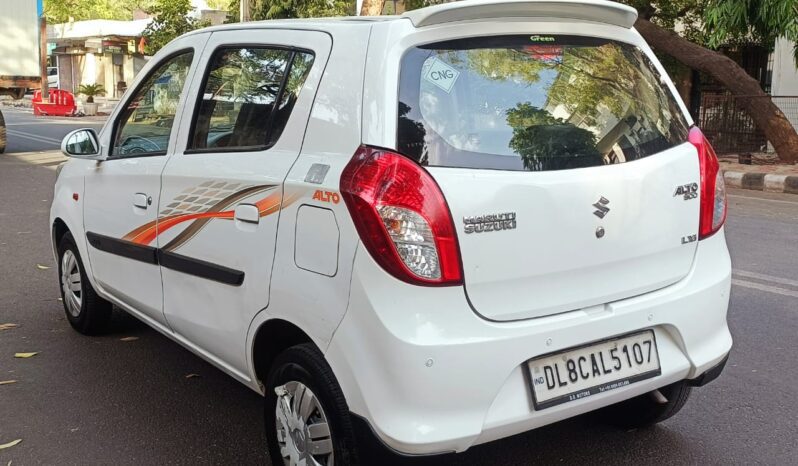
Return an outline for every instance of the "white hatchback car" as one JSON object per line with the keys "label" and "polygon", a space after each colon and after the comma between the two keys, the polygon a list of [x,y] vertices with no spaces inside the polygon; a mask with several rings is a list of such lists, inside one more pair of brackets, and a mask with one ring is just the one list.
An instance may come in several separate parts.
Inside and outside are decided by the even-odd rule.
{"label": "white hatchback car", "polygon": [[394,17],[270,21],[223,26],[192,32],[170,43],[150,61],[100,133],[80,129],[65,138],[62,150],[72,158],[58,174],[50,220],[68,321],[81,333],[99,333],[108,323],[113,304],[134,315],[266,397],[265,419],[271,456],[292,464],[347,464],[356,463],[362,432],[397,452],[419,455],[454,452],[601,408],[618,424],[641,426],[662,421],[682,408],[692,387],[719,376],[733,343],[726,322],[730,285],[730,261],[722,227],[727,212],[724,185],[715,153],[694,124],[660,63],[633,26],[637,13],[627,6],[599,0],[470,0],[416,10]]}

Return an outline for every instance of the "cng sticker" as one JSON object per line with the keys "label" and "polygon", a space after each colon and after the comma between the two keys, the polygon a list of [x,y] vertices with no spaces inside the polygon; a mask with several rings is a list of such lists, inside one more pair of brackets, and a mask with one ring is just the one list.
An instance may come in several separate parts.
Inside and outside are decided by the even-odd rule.
{"label": "cng sticker", "polygon": [[422,73],[423,79],[435,85],[449,94],[460,74],[460,72],[446,63],[434,57],[432,60],[425,64],[426,70]]}

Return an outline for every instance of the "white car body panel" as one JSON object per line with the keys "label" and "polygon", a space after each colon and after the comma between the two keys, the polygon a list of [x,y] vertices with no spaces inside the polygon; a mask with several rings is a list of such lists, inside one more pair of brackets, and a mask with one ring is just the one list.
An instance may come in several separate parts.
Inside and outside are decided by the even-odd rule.
{"label": "white car body panel", "polygon": [[[610,166],[536,173],[521,180],[528,173],[428,167],[447,199],[461,245],[465,286],[428,287],[403,283],[381,268],[362,243],[340,191],[341,174],[361,145],[396,149],[400,60],[409,47],[457,38],[518,34],[580,35],[610,38],[637,46],[649,56],[690,124],[692,120],[661,65],[637,32],[623,26],[626,10],[601,1],[586,1],[614,18],[612,25],[584,19],[568,0],[570,19],[553,17],[549,10],[562,2],[547,2],[541,16],[470,19],[474,12],[457,11],[471,4],[486,8],[506,2],[491,0],[442,7],[442,13],[416,12],[404,18],[270,21],[210,28],[176,39],[150,61],[124,98],[129,100],[144,77],[167,56],[188,46],[195,47],[194,59],[165,156],[100,161],[70,160],[59,174],[51,214],[51,225],[60,219],[74,235],[88,275],[98,293],[257,391],[264,391],[254,351],[262,327],[283,320],[301,330],[323,352],[340,385],[351,412],[365,419],[382,442],[403,454],[430,454],[456,451],[572,417],[686,379],[695,379],[725,359],[732,344],[726,321],[731,267],[723,230],[706,239],[682,245],[678,238],[697,232],[699,200],[684,201],[669,190],[699,177],[695,148],[686,143],[642,160]],[[294,47],[315,52],[315,62],[277,145],[261,152],[185,153],[207,62],[217,45]],[[645,329],[656,332],[662,374],[621,388],[542,410],[534,410],[524,366],[530,358]],[[176,249],[174,253],[243,273],[241,286],[210,280],[158,264],[135,263],[97,250],[86,242],[87,231],[121,238],[129,231],[160,216],[183,192],[207,182],[274,187],[236,200],[230,208],[240,213],[239,219],[213,219]],[[464,216],[510,210],[519,212],[518,236],[538,235],[559,242],[542,253],[524,252],[522,261],[509,260],[497,266],[496,255],[508,253],[507,235],[462,235]],[[588,254],[590,244],[603,244],[557,227],[569,222],[592,235],[596,227],[590,205],[603,195],[611,199],[613,211],[605,221],[607,249]],[[610,280],[593,282],[572,296],[565,278],[589,274],[591,268],[611,268],[614,281],[635,282],[619,291]],[[531,194],[551,197],[569,213],[589,198],[583,218],[523,202]],[[277,210],[255,222],[246,205],[273,194]],[[162,230],[149,246],[161,250],[188,228],[188,224]],[[123,100],[99,135],[104,156],[108,154],[113,126],[125,104]],[[646,236],[623,244],[607,240],[623,228]],[[131,203],[138,192],[152,197],[153,206],[140,212]],[[611,183],[589,183],[596,170],[612,170]],[[610,265],[613,255],[625,255],[625,261]],[[634,255],[658,258],[658,263],[636,259]],[[478,176],[481,183],[477,197],[472,180]],[[559,214],[549,226],[538,222]],[[521,263],[537,259],[532,269]],[[521,281],[529,288],[517,293]]]}
{"label": "white car body panel", "polygon": [[[407,285],[384,273],[363,248],[358,250],[349,309],[326,355],[346,395],[351,410],[369,421],[379,437],[394,450],[414,454],[429,454],[464,450],[476,444],[508,436],[590,411],[701,373],[717,364],[730,351],[731,339],[726,322],[730,283],[730,262],[724,236],[721,232],[700,243],[694,264],[687,277],[674,285],[645,295],[592,308],[542,318],[500,323],[487,321],[472,313],[461,288],[418,288]],[[539,411],[532,409],[528,383],[521,365],[533,357],[646,328],[655,329],[663,375],[598,395]],[[351,351],[352,341],[369,351]],[[380,290],[394,290],[390,295]]]}
{"label": "white car body panel", "polygon": [[[278,223],[282,205],[293,203],[295,197],[283,196],[281,185],[300,151],[315,89],[320,81],[332,44],[330,35],[320,32],[278,31],[273,30],[243,31],[214,31],[205,47],[202,62],[206,64],[219,47],[243,44],[288,45],[298,43],[315,54],[313,65],[280,139],[272,148],[257,151],[186,153],[186,145],[192,121],[189,117],[183,120],[178,134],[179,146],[163,172],[163,194],[159,209],[161,217],[174,210],[169,207],[196,197],[174,202],[182,195],[209,191],[201,186],[212,187],[217,199],[251,187],[256,191],[240,200],[238,205],[262,203],[264,211],[256,224],[239,220],[211,220],[182,243],[171,243],[191,227],[191,222],[180,223],[157,237],[157,247],[162,250],[244,272],[244,286],[233,286],[162,267],[164,290],[164,313],[172,329],[187,339],[196,343],[240,371],[247,371],[247,355],[242,345],[230,345],[245,334],[255,314],[269,305],[269,293]],[[189,89],[189,95],[198,96],[204,81],[196,78]],[[184,112],[193,115],[196,99],[192,99]],[[218,309],[228,309],[221,314]]]}
{"label": "white car body panel", "polygon": [[[173,132],[165,155],[123,158],[98,163],[85,175],[84,214],[84,231],[113,238],[121,238],[142,225],[156,220],[161,188],[161,174],[170,156],[174,151],[177,135]],[[95,279],[101,290],[159,323],[164,325],[161,273],[158,265],[129,259],[90,247],[88,258],[91,262]],[[171,43],[163,52],[169,56],[192,49],[194,54],[187,82],[188,84],[200,61],[202,48],[207,39],[207,35],[197,35]],[[112,144],[113,125],[105,125],[101,145],[107,152]],[[140,75],[147,76],[157,63],[150,62]],[[137,197],[143,197],[149,205],[143,207],[135,205]],[[124,110],[121,104],[109,122]],[[184,92],[180,106],[184,105],[186,97]],[[140,80],[134,85],[139,86]]]}
{"label": "white car body panel", "polygon": [[[256,315],[249,328],[246,349],[249,353],[250,371],[255,374],[253,346],[258,331],[264,323],[275,320],[291,322],[303,329],[320,349],[326,349],[347,309],[352,271],[352,263],[359,240],[343,200],[331,198],[325,202],[314,198],[315,193],[338,193],[341,171],[360,143],[361,110],[363,73],[369,30],[368,24],[357,24],[353,27],[336,23],[325,29],[333,35],[333,48],[311,112],[301,155],[294,164],[284,182],[286,196],[299,196],[293,204],[283,207],[280,216],[269,307]],[[339,237],[337,256],[338,269],[332,277],[299,267],[296,263],[296,238],[298,211],[305,206],[328,209],[334,214]],[[305,180],[314,165],[328,166],[329,170],[321,183],[310,183]],[[328,233],[318,230],[308,243]],[[307,134],[316,134],[320,137],[308,138]]]}
{"label": "white car body panel", "polygon": [[[121,238],[141,225],[156,220],[156,209],[134,206],[134,196],[139,193],[150,197],[156,207],[160,188],[160,175],[167,160],[164,156],[117,160],[99,164],[85,178],[86,184],[83,198],[85,229],[89,232],[109,237]],[[95,279],[100,289],[164,325],[162,288],[160,267],[156,264],[121,258],[117,255],[90,247],[88,259],[91,263]]]}
{"label": "white car body panel", "polygon": [[[695,148],[689,144],[682,145],[638,161],[607,166],[535,173],[443,168],[429,169],[446,195],[455,222],[460,225],[463,218],[497,212],[517,212],[516,229],[498,232],[459,234],[467,295],[474,311],[488,319],[502,321],[539,317],[601,304],[649,292],[677,282],[689,273],[697,242],[683,244],[681,238],[698,232],[699,204],[697,197],[688,201],[672,194],[680,179],[684,184],[699,182],[698,159]],[[609,199],[609,213],[601,219],[593,215],[594,205],[600,198]],[[596,228],[603,228],[603,236],[597,239]]]}

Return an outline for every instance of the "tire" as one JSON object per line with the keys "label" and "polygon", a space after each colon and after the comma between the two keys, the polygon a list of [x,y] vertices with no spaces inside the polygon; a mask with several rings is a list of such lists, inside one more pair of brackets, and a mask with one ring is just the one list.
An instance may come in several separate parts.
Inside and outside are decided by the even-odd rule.
{"label": "tire", "polygon": [[5,121],[1,111],[0,113],[0,154],[3,154],[5,152],[7,141],[7,135]]}
{"label": "tire", "polygon": [[668,400],[664,402],[660,401],[650,392],[605,408],[598,412],[603,420],[609,424],[626,429],[645,428],[667,420],[679,412],[685,405],[691,392],[691,387],[684,380],[661,388],[658,391]]}
{"label": "tire", "polygon": [[[108,328],[112,313],[112,304],[98,296],[87,277],[78,249],[71,233],[67,232],[60,241],[58,267],[61,296],[67,319],[72,327],[82,334],[93,335],[104,333]],[[76,273],[79,277],[80,283],[74,283]]]}
{"label": "tire", "polygon": [[[318,349],[310,343],[290,347],[278,355],[269,373],[265,387],[265,424],[269,454],[273,466],[296,464],[289,461],[291,455],[296,460],[307,457],[314,444],[317,448],[318,455],[312,455],[314,460],[323,465],[331,464],[334,460],[335,466],[358,465],[356,445],[349,409],[331,369]],[[277,412],[280,406],[286,407],[279,417]],[[294,422],[286,429],[288,417]],[[279,388],[284,393],[279,397],[275,390]],[[298,410],[300,416],[291,418]],[[294,449],[296,443],[304,446]],[[327,429],[321,426],[326,421]],[[283,428],[278,429],[278,421]],[[278,439],[278,430],[282,431]],[[310,460],[306,464],[315,464]]]}

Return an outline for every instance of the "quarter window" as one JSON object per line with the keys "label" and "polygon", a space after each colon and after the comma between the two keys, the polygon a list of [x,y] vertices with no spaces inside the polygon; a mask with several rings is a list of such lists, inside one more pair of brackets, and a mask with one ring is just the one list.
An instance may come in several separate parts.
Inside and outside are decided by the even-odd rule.
{"label": "quarter window", "polygon": [[285,126],[313,62],[313,54],[282,49],[256,48],[225,48],[216,51],[211,59],[189,144],[188,151],[206,151],[261,150],[270,147],[277,141]]}
{"label": "quarter window", "polygon": [[171,58],[155,69],[140,86],[120,115],[111,154],[117,156],[140,155],[158,155],[166,153],[175,117],[193,58],[193,52],[186,52]]}

